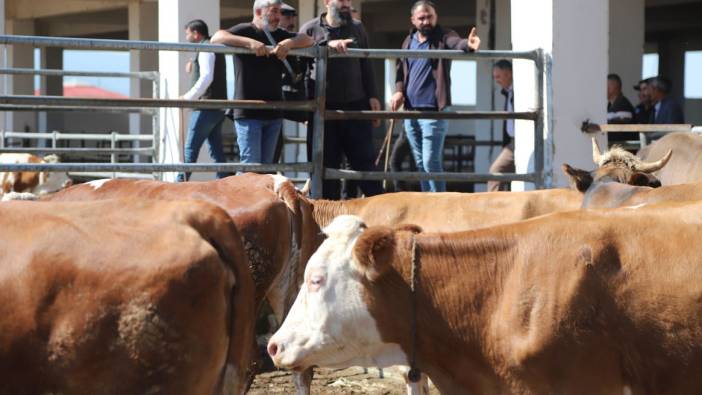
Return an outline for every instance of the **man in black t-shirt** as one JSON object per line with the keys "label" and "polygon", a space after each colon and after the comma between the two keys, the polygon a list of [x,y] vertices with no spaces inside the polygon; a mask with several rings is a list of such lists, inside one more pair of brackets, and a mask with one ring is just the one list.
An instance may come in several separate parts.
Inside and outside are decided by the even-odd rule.
{"label": "man in black t-shirt", "polygon": [[[280,19],[282,2],[278,0],[255,0],[254,5],[254,16],[251,23],[241,23],[227,30],[220,30],[212,37],[211,42],[239,47],[249,48],[255,51],[255,55],[234,55],[235,87],[235,100],[261,100],[278,101],[282,100],[282,85],[283,61],[290,49],[307,47],[313,45],[312,39],[306,35],[288,32],[278,27]],[[274,110],[255,110],[235,109],[234,114],[235,125],[240,153],[241,163],[272,163],[276,144],[282,125],[282,112]],[[268,30],[275,43],[270,42],[264,29]],[[266,48],[273,45],[273,49]]]}

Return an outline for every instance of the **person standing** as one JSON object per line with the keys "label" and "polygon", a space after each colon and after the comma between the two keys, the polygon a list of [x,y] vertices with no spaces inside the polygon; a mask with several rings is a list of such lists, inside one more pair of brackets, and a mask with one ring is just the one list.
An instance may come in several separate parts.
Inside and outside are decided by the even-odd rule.
{"label": "person standing", "polygon": [[[284,67],[281,61],[285,59],[290,49],[308,47],[314,43],[307,35],[288,32],[278,27],[281,16],[282,1],[278,0],[255,0],[253,7],[253,22],[239,24],[227,30],[219,30],[212,38],[211,42],[255,50],[255,54],[234,54],[235,86],[235,100],[255,100],[278,101],[282,100],[282,75]],[[240,153],[241,163],[271,163],[282,126],[282,112],[277,110],[234,109],[234,119]],[[268,39],[267,32],[275,40],[275,45]],[[272,50],[267,49],[267,45],[273,46]]]}
{"label": "person standing", "polygon": [[[514,151],[515,147],[514,138],[515,134],[514,119],[507,119],[503,121],[503,147],[498,156],[489,168],[489,173],[515,173]],[[514,112],[514,96],[513,83],[512,64],[509,60],[502,59],[495,63],[493,67],[493,77],[498,86],[501,88],[501,93],[505,99],[503,111]],[[487,181],[487,192],[506,191],[510,190],[510,182]]]}
{"label": "person standing", "polygon": [[[221,128],[224,118],[224,111],[217,109],[204,109],[192,111],[184,148],[184,163],[197,163],[199,152],[205,140],[208,141],[210,157],[217,163],[222,163],[226,162],[224,154]],[[179,98],[187,100],[214,99],[227,100],[226,83],[226,69],[224,55],[210,52],[199,52],[187,67],[187,71],[192,74],[192,88]],[[208,26],[204,21],[198,19],[188,22],[185,26],[186,41],[193,43],[208,44],[210,40]],[[189,180],[191,173],[178,173],[177,182],[183,182]],[[223,172],[217,172],[217,178],[222,178],[228,174]]]}
{"label": "person standing", "polygon": [[652,124],[680,124],[684,123],[684,114],[682,108],[676,99],[671,96],[672,84],[670,80],[664,77],[658,76],[651,79],[649,84],[650,88],[650,93],[653,106],[650,119]]}
{"label": "person standing", "polygon": [[[370,60],[365,58],[333,58],[328,61],[327,73],[326,106],[327,110],[346,110],[350,111],[367,110],[379,111],[381,108]],[[375,155],[372,142],[373,123],[379,126],[379,121],[355,120],[325,121],[324,146],[324,167],[339,168],[344,154],[347,158],[352,169],[360,171],[371,171],[375,169],[374,163]],[[368,48],[368,38],[362,23],[352,18],[351,0],[325,0],[326,11],[321,16],[307,22],[301,27],[300,32],[309,35],[320,45],[326,45],[341,53],[345,53],[348,47]],[[340,180],[323,180],[323,197],[327,199],[340,199]],[[362,181],[358,183],[365,196],[372,196],[383,192],[381,181]],[[312,121],[308,126],[307,144],[308,158],[311,158],[312,145],[314,137]]]}
{"label": "person standing", "polygon": [[[622,82],[620,76],[616,74],[608,74],[607,79],[607,123],[612,124],[627,124],[632,123],[634,116],[634,108],[630,101],[622,94]],[[620,143],[633,140],[639,140],[639,135],[635,132],[628,132],[624,133],[612,133],[608,135],[608,141],[613,142]]]}
{"label": "person standing", "polygon": [[[450,59],[409,58],[398,60],[396,69],[396,91],[391,100],[391,109],[396,112],[403,104],[407,110],[433,111],[442,111],[451,104]],[[413,28],[402,44],[402,49],[423,50],[460,49],[464,51],[476,51],[481,43],[474,27],[466,39],[462,39],[455,31],[444,28],[437,24],[438,18],[434,4],[427,0],[418,0],[411,8],[411,21]],[[443,150],[448,124],[446,119],[409,119],[404,122],[405,132],[418,170],[425,172],[443,172]],[[420,182],[422,191],[441,192],[446,190],[446,181],[425,180]]]}
{"label": "person standing", "polygon": [[634,89],[638,91],[639,104],[634,108],[634,116],[633,123],[638,124],[648,124],[650,121],[650,114],[652,110],[652,105],[650,96],[648,82],[649,84],[649,79],[643,79],[645,80],[640,80],[638,84],[634,86]]}

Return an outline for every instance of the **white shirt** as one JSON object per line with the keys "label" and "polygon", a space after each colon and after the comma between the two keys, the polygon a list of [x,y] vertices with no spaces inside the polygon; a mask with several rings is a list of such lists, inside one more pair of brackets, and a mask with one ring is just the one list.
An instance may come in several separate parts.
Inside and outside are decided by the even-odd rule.
{"label": "white shirt", "polygon": [[198,55],[199,70],[200,74],[198,79],[191,89],[183,95],[183,98],[187,100],[195,100],[200,98],[205,92],[213,81],[214,75],[215,54],[211,52],[200,52]]}

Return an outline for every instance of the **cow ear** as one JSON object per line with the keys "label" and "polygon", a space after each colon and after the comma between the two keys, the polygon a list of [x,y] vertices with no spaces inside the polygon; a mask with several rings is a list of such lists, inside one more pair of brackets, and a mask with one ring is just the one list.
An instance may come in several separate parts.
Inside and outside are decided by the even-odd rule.
{"label": "cow ear", "polygon": [[353,255],[359,266],[361,273],[365,275],[368,280],[375,281],[381,277],[387,270],[390,266],[390,261],[394,256],[396,244],[395,233],[391,228],[380,226],[370,228],[360,235],[353,249]]}
{"label": "cow ear", "polygon": [[589,188],[593,181],[592,175],[588,172],[584,170],[571,167],[570,165],[563,163],[562,168],[563,172],[570,177],[570,182],[572,186],[579,191],[584,193]]}
{"label": "cow ear", "polygon": [[627,179],[627,184],[635,186],[652,186],[652,180],[648,174],[640,172],[635,172],[630,175],[628,181]]}

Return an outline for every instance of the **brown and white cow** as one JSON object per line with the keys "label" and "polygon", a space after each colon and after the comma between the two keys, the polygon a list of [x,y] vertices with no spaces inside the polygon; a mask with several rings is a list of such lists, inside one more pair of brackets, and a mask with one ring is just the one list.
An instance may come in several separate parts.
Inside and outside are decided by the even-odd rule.
{"label": "brown and white cow", "polygon": [[668,165],[653,174],[661,181],[662,185],[672,185],[697,182],[702,181],[702,135],[681,132],[679,133],[671,133],[666,135],[640,151],[638,156],[647,161],[656,160],[664,156],[666,152],[671,150],[675,153]]}
{"label": "brown and white cow", "polygon": [[0,204],[0,394],[238,394],[243,393],[252,355],[255,317],[253,284],[238,231],[228,215],[218,207],[204,202],[163,202],[131,200],[70,203],[7,202]]}
{"label": "brown and white cow", "polygon": [[[0,184],[2,195],[12,192],[21,193],[30,193],[36,195],[43,195],[49,193],[55,192],[69,186],[72,182],[66,173],[62,172],[0,172]],[[55,155],[49,155],[42,158],[31,154],[21,153],[5,153],[0,155],[0,164],[28,164],[57,163],[59,158]]]}
{"label": "brown and white cow", "polygon": [[[702,222],[702,202],[645,208],[559,213],[517,223],[461,233],[415,234],[409,230],[367,226],[356,216],[340,216],[324,229],[328,237],[307,264],[304,285],[284,323],[268,344],[269,352],[278,366],[298,370],[313,366],[330,366],[407,364],[416,341],[416,366],[430,376],[442,393],[593,394],[677,394],[702,392],[702,383],[697,374],[702,368],[702,271],[699,266],[702,255],[697,246]],[[411,292],[412,261],[416,268],[416,293]],[[412,337],[413,304],[416,317],[416,337]]]}

